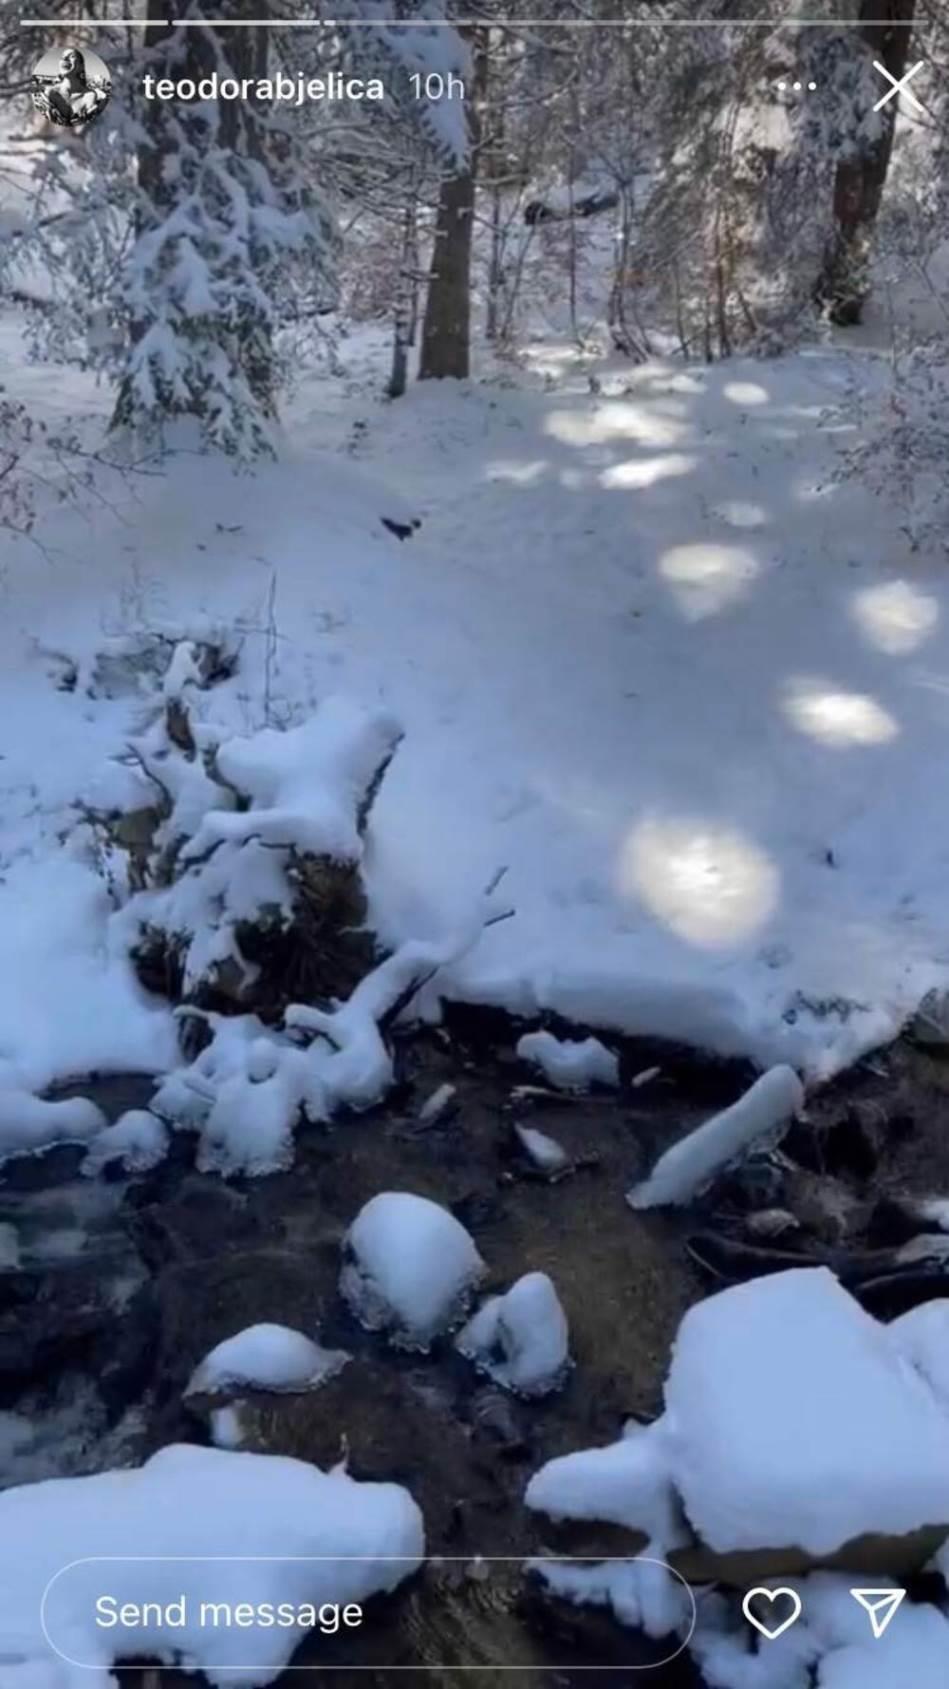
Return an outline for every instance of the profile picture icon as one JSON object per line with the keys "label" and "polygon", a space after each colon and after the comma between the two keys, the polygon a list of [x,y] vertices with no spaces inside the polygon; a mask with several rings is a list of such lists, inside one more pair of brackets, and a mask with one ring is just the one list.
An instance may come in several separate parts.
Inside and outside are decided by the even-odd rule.
{"label": "profile picture icon", "polygon": [[32,97],[35,108],[54,124],[74,128],[90,123],[106,108],[111,92],[111,76],[103,60],[92,50],[69,45],[47,51],[34,68],[32,79]]}

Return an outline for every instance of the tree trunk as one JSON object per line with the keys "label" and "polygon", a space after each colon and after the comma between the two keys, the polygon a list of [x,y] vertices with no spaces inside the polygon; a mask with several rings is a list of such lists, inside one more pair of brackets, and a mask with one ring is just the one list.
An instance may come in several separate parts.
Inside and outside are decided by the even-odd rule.
{"label": "tree trunk", "polygon": [[406,390],[408,370],[408,351],[414,340],[417,317],[418,276],[417,233],[417,187],[414,176],[406,188],[397,294],[394,317],[393,352],[387,396],[392,399],[403,396]]}
{"label": "tree trunk", "polygon": [[433,249],[422,332],[419,379],[468,378],[470,371],[470,281],[475,190],[480,134],[479,99],[483,91],[486,52],[482,31],[476,34],[474,50],[474,99],[468,107],[470,162],[464,171],[441,181]]}
{"label": "tree trunk", "polygon": [[[858,324],[869,290],[869,268],[873,236],[885,186],[891,154],[899,96],[895,95],[877,115],[879,126],[874,136],[850,156],[840,160],[835,171],[833,206],[834,232],[814,294],[832,322],[842,325]],[[858,34],[861,42],[896,81],[903,77],[907,64],[915,11],[915,0],[861,0],[859,19],[881,19],[886,21],[864,23]],[[889,85],[879,78],[881,97]]]}

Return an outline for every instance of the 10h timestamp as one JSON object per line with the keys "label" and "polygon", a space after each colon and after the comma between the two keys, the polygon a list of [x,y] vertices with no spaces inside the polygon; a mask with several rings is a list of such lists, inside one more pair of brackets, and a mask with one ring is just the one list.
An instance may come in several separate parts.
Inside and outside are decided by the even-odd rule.
{"label": "10h timestamp", "polygon": [[464,100],[466,96],[466,87],[463,78],[453,73],[444,74],[437,72],[419,73],[409,73],[408,80],[413,96],[417,100],[436,102],[446,100]]}

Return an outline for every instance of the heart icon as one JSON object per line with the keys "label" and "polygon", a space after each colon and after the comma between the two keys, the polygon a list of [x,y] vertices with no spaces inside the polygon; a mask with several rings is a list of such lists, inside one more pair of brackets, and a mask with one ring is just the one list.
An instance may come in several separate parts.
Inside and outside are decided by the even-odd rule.
{"label": "heart icon", "polygon": [[[745,1617],[751,1625],[769,1640],[774,1640],[795,1623],[802,1613],[802,1602],[798,1592],[788,1587],[767,1588],[760,1586],[747,1591],[742,1603],[742,1610]],[[772,1627],[767,1626],[752,1610],[752,1603],[758,1597],[772,1604],[782,1596],[787,1597],[791,1604],[792,1611],[782,1622]]]}

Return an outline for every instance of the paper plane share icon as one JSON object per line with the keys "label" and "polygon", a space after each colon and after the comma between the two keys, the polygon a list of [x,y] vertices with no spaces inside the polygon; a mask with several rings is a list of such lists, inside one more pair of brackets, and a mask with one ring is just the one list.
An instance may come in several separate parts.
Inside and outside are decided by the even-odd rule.
{"label": "paper plane share icon", "polygon": [[853,1597],[866,1611],[869,1617],[874,1638],[878,1640],[882,1637],[905,1597],[906,1591],[902,1589],[851,1588],[850,1592]]}

